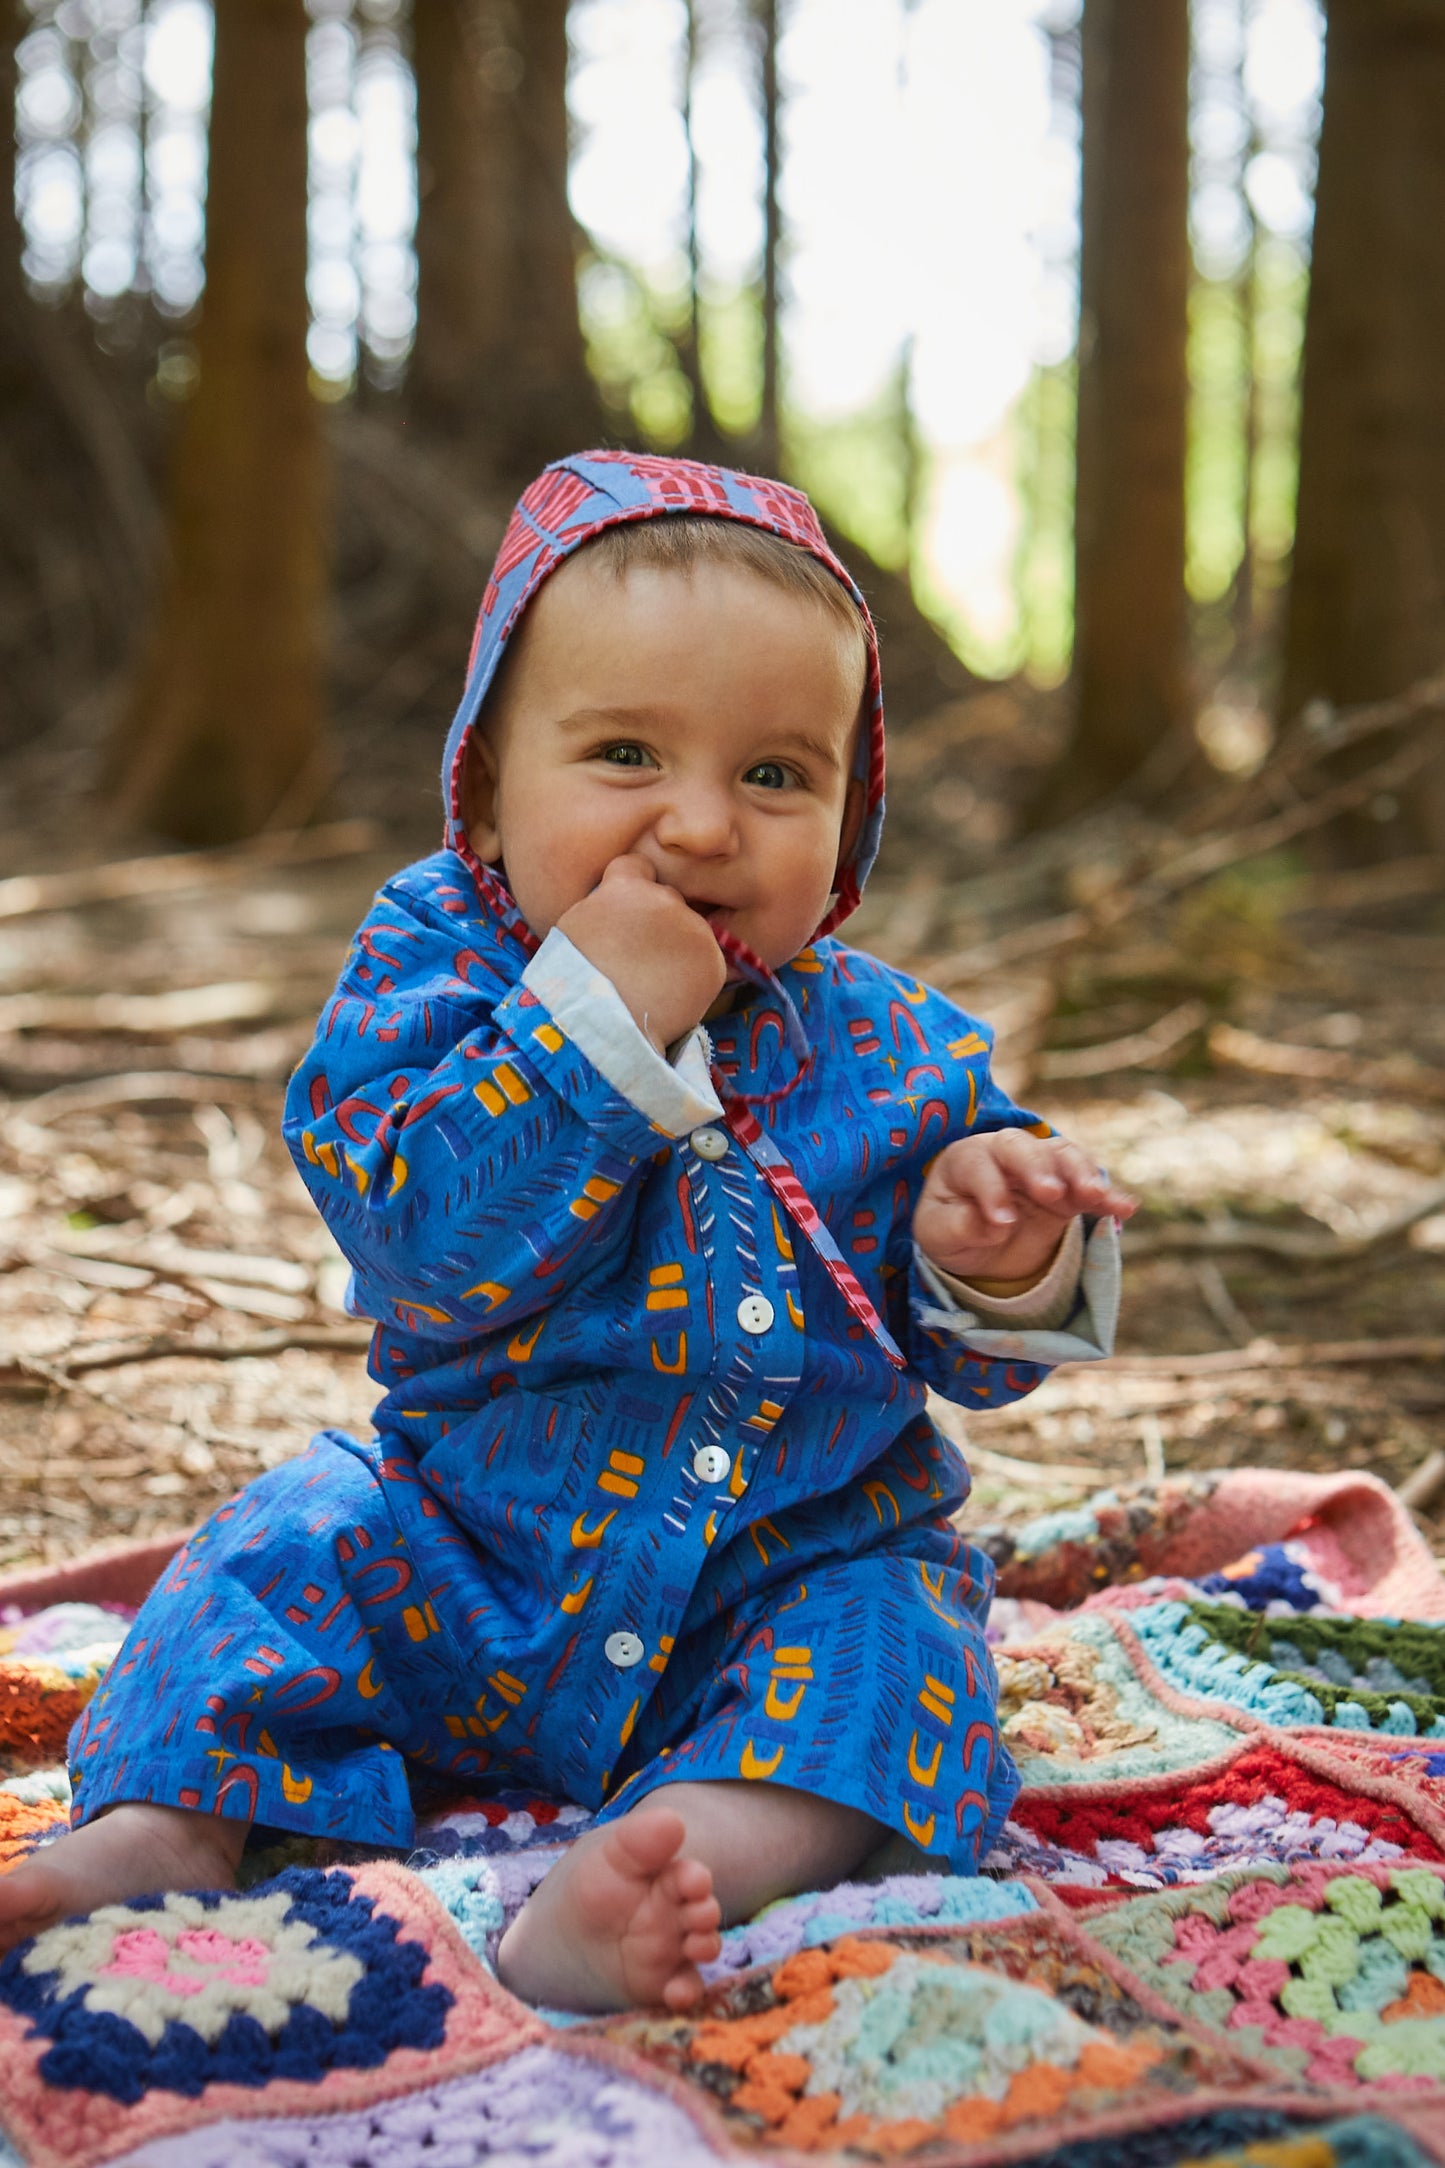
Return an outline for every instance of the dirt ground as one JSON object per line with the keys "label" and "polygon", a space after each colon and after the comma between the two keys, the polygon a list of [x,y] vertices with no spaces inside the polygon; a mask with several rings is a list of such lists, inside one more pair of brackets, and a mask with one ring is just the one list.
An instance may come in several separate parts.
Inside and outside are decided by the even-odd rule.
{"label": "dirt ground", "polygon": [[[848,935],[943,985],[1000,1029],[1000,1070],[1016,1092],[1090,1147],[1145,1200],[1131,1231],[1119,1361],[1063,1371],[1025,1403],[966,1425],[980,1517],[1016,1519],[1099,1486],[1175,1469],[1243,1465],[1370,1469],[1398,1485],[1445,1441],[1445,867],[1415,859],[1322,878],[1275,854],[1063,935],[1101,845],[1075,854],[1067,875],[1020,889],[1006,843],[989,871],[952,881],[939,836],[908,822]],[[341,1313],[345,1269],[290,1166],[277,1132],[282,1087],[374,886],[430,841],[430,813],[302,838],[294,858],[219,854],[170,878],[118,876],[131,892],[83,899],[96,856],[71,825],[41,821],[33,763],[0,848],[0,1028],[0,1568],[66,1557],[105,1541],[188,1528],[252,1474],[295,1452],[323,1424],[365,1429],[374,1395],[364,1372],[365,1331]],[[1445,1489],[1421,1524],[1445,1551]]]}

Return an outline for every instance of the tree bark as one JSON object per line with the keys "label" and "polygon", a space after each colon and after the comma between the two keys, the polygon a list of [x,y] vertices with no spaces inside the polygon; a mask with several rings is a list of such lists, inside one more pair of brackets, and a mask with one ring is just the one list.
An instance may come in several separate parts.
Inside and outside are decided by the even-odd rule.
{"label": "tree bark", "polygon": [[[1314,243],[1304,351],[1297,528],[1288,605],[1281,711],[1286,723],[1314,696],[1342,704],[1390,695],[1439,670],[1445,660],[1445,138],[1445,4],[1440,0],[1330,0]],[[1443,762],[1416,789],[1404,816],[1416,846],[1445,848],[1445,766]],[[1375,848],[1408,848],[1394,822],[1376,830]]]}
{"label": "tree bark", "polygon": [[217,0],[206,219],[206,280],[197,345],[200,381],[181,421],[173,468],[169,561],[149,642],[110,758],[110,777],[121,817],[188,842],[209,845],[308,818],[328,780],[325,725],[324,616],[327,561],[322,413],[308,385],[306,8],[303,0]]}
{"label": "tree bark", "polygon": [[566,0],[414,0],[412,33],[418,128],[418,322],[407,392],[409,410],[426,430],[455,447],[479,475],[514,485],[530,478],[548,461],[599,440],[604,430],[601,403],[587,367],[577,305],[578,230],[567,199],[568,142]]}
{"label": "tree bark", "polygon": [[[156,523],[145,457],[145,419],[137,376],[119,358],[98,355],[91,325],[77,299],[60,306],[38,304],[27,290],[23,270],[23,234],[15,210],[15,130],[11,125],[0,162],[0,599],[0,751],[38,735],[87,697],[123,658],[155,558]],[[0,0],[0,112],[14,116],[18,42],[28,24],[16,0]]]}
{"label": "tree bark", "polygon": [[763,125],[763,202],[764,224],[761,294],[762,334],[762,376],[755,459],[761,470],[772,475],[780,472],[780,375],[779,264],[781,247],[780,178],[780,96],[778,72],[779,0],[755,0],[759,42],[759,70],[761,113]]}
{"label": "tree bark", "polygon": [[1184,582],[1187,379],[1189,18],[1187,0],[1086,0],[1082,34],[1083,145],[1075,553],[1075,728],[1060,784],[1076,803],[1126,783],[1187,712],[1187,621]]}
{"label": "tree bark", "polygon": [[699,55],[699,26],[696,0],[685,0],[685,41],[681,103],[687,162],[687,192],[688,322],[677,343],[679,361],[688,382],[691,398],[691,418],[687,444],[688,455],[714,463],[726,463],[732,448],[726,445],[711,405],[702,364],[702,266],[699,226],[699,172],[693,116],[693,102]]}

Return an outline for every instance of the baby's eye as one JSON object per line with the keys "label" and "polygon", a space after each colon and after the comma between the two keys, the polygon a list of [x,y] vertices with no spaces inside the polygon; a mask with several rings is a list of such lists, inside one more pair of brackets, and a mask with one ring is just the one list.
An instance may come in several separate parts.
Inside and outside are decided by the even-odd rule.
{"label": "baby's eye", "polygon": [[765,761],[756,764],[745,773],[744,781],[767,790],[785,790],[796,780],[791,771],[781,763],[773,761]]}
{"label": "baby's eye", "polygon": [[634,741],[616,741],[599,748],[598,757],[609,764],[625,767],[641,767],[649,764],[649,757],[645,749]]}

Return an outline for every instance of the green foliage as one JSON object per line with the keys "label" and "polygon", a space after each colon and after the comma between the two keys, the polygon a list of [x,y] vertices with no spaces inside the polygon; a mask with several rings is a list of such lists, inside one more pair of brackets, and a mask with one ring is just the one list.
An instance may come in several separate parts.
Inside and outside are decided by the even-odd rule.
{"label": "green foliage", "polygon": [[[1245,549],[1246,490],[1253,490],[1249,512],[1256,582],[1266,588],[1278,585],[1293,538],[1297,466],[1296,441],[1299,367],[1308,271],[1297,245],[1267,236],[1257,247],[1252,264],[1235,280],[1196,279],[1191,297],[1189,351],[1191,393],[1187,493],[1187,582],[1194,601],[1207,604],[1227,596],[1237,576]],[[1253,381],[1254,472],[1248,477],[1251,377]]]}
{"label": "green foliage", "polygon": [[1234,282],[1197,278],[1190,297],[1189,354],[1191,385],[1187,479],[1187,534],[1186,577],[1191,595],[1198,602],[1217,601],[1229,591],[1243,554],[1245,430],[1248,375],[1246,346],[1248,327],[1240,291]]}
{"label": "green foliage", "polygon": [[822,421],[790,411],[785,421],[790,473],[843,532],[862,545],[877,562],[892,570],[908,569],[912,540],[908,530],[904,463],[895,409],[891,401],[882,398],[870,408],[836,420]]}
{"label": "green foliage", "polygon": [[1238,982],[1271,982],[1292,967],[1298,957],[1298,944],[1285,922],[1308,877],[1299,854],[1283,850],[1231,867],[1182,898],[1174,918],[1174,943],[1181,958],[1200,967],[1221,991]]}
{"label": "green foliage", "polygon": [[678,359],[677,342],[686,319],[686,296],[657,290],[629,265],[596,256],[584,264],[579,279],[579,306],[589,365],[618,430],[657,450],[674,450],[686,442],[691,428],[691,391]]}
{"label": "green foliage", "polygon": [[1299,377],[1308,289],[1308,263],[1301,249],[1289,241],[1270,239],[1262,242],[1257,256],[1254,364],[1262,421],[1256,478],[1254,541],[1261,567],[1271,567],[1274,583],[1280,582],[1293,541],[1298,469],[1298,423]]}
{"label": "green foliage", "polygon": [[753,286],[745,285],[725,292],[710,288],[704,296],[700,328],[700,363],[714,416],[723,432],[745,439],[756,427],[760,410],[763,340],[762,314],[759,294]]}

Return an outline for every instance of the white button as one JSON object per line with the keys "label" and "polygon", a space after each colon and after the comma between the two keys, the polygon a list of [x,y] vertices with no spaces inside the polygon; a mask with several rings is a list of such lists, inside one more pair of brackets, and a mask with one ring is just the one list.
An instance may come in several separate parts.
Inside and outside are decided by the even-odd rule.
{"label": "white button", "polygon": [[702,1127],[692,1132],[689,1141],[694,1152],[705,1161],[719,1161],[727,1154],[728,1140],[725,1134],[716,1128]]}
{"label": "white button", "polygon": [[643,1660],[645,1650],[643,1642],[636,1634],[626,1631],[620,1631],[609,1636],[604,1645],[604,1653],[610,1663],[621,1670],[631,1668]]}
{"label": "white button", "polygon": [[730,1473],[732,1464],[730,1455],[721,1447],[711,1446],[698,1449],[693,1458],[693,1471],[699,1479],[708,1483],[721,1483]]}
{"label": "white button", "polygon": [[765,1296],[753,1295],[744,1299],[738,1306],[737,1321],[743,1330],[752,1335],[760,1335],[765,1333],[773,1326],[775,1314],[773,1305]]}

